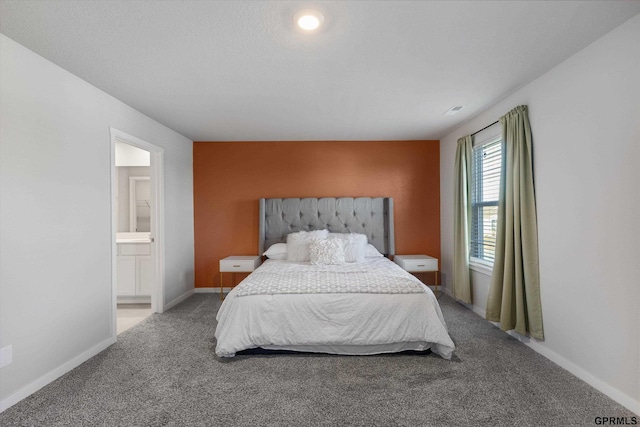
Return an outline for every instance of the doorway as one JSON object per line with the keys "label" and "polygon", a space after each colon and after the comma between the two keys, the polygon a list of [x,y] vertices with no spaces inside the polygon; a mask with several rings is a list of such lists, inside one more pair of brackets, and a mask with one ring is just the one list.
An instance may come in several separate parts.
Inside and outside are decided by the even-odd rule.
{"label": "doorway", "polygon": [[112,230],[112,337],[116,335],[152,313],[162,313],[164,305],[164,259],[163,232],[164,204],[163,171],[163,149],[152,144],[111,127],[111,208]]}

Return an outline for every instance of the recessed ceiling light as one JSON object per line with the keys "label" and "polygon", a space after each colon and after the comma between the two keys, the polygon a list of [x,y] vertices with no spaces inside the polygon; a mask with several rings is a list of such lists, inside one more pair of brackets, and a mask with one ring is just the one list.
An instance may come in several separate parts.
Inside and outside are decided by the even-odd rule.
{"label": "recessed ceiling light", "polygon": [[322,14],[316,11],[312,10],[304,10],[299,12],[294,16],[294,20],[299,27],[304,30],[308,31],[312,31],[318,28],[322,23],[324,19]]}

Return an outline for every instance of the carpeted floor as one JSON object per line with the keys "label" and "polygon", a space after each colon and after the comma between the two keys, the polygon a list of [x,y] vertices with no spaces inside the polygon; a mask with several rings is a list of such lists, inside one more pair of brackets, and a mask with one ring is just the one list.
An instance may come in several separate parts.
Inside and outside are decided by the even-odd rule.
{"label": "carpeted floor", "polygon": [[447,297],[441,297],[440,301],[451,335],[457,346],[453,360],[447,361],[433,355],[338,356],[301,354],[245,355],[219,360],[214,353],[215,316],[220,303],[216,294],[196,294],[165,314],[152,316],[119,336],[116,344],[0,415],[0,426],[393,426],[593,426],[597,417],[634,417],[632,413]]}

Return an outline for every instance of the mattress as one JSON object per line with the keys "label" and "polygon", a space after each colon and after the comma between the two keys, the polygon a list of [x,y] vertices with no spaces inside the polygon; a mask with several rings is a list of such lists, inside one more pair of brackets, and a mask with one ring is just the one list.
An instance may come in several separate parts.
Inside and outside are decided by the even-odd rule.
{"label": "mattress", "polygon": [[433,292],[416,278],[386,258],[373,258],[361,263],[352,263],[335,266],[315,266],[308,263],[268,260],[231,291],[221,306],[217,316],[218,323],[215,334],[217,339],[216,354],[221,357],[233,357],[237,352],[251,348],[280,349],[338,354],[374,354],[412,350],[429,350],[449,360],[455,347],[450,337],[437,300]]}

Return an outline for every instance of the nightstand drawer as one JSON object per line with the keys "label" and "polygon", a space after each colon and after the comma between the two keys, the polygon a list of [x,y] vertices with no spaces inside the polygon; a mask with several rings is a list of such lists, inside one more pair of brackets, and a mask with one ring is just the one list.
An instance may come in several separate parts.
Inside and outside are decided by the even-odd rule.
{"label": "nightstand drawer", "polygon": [[220,272],[251,272],[255,270],[260,264],[260,256],[231,256],[220,260]]}
{"label": "nightstand drawer", "polygon": [[439,259],[423,255],[398,255],[394,257],[394,261],[399,265],[405,270],[409,272],[438,271],[438,260]]}

